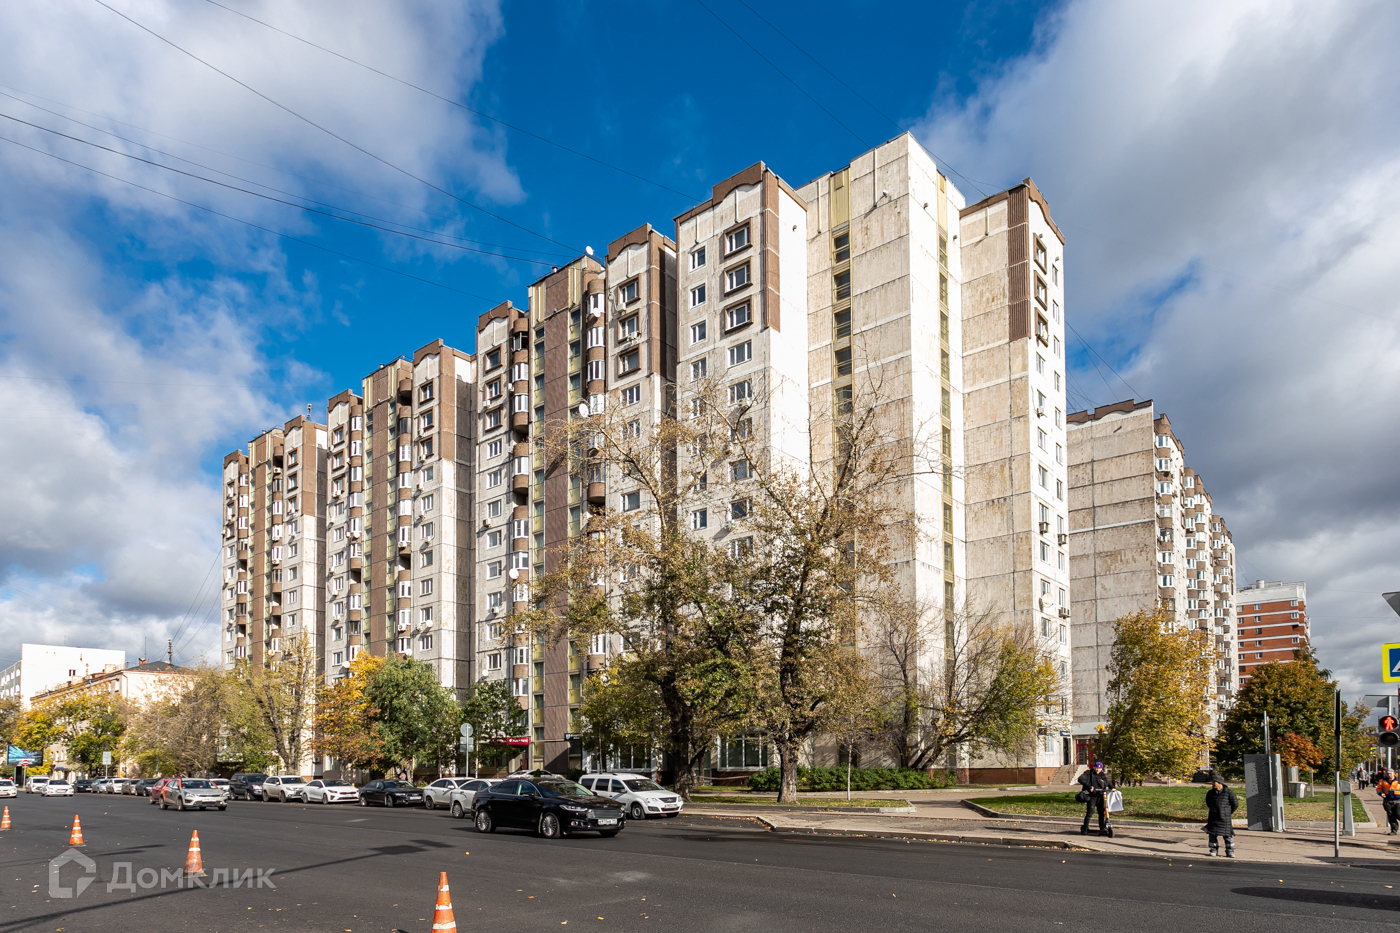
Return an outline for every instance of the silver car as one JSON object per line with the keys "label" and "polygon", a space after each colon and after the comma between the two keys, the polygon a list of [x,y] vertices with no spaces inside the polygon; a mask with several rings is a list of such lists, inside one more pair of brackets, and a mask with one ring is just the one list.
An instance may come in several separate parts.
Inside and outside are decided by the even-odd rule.
{"label": "silver car", "polygon": [[281,802],[298,801],[305,801],[306,783],[300,776],[267,776],[262,785],[262,799],[266,802],[276,801]]}
{"label": "silver car", "polygon": [[461,784],[451,791],[449,808],[452,817],[460,819],[471,814],[476,793],[500,782],[499,779],[477,779],[464,779]]}
{"label": "silver car", "polygon": [[450,792],[469,780],[468,778],[441,778],[424,787],[424,805],[426,809],[436,809],[440,806],[447,809],[450,805]]}
{"label": "silver car", "polygon": [[202,810],[212,806],[223,811],[227,806],[227,796],[224,791],[216,787],[208,779],[182,778],[168,784],[160,799],[159,807],[164,811],[172,802],[176,809],[181,811],[198,808]]}

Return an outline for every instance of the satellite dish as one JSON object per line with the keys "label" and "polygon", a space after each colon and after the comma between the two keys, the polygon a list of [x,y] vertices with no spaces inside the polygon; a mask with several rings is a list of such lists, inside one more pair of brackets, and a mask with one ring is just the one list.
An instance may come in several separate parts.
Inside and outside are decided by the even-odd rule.
{"label": "satellite dish", "polygon": [[585,249],[586,254],[591,257],[594,255],[594,249],[590,246],[586,246]]}
{"label": "satellite dish", "polygon": [[508,573],[508,577],[512,580],[516,580],[519,576],[519,571],[515,568],[511,568]]}
{"label": "satellite dish", "polygon": [[579,404],[578,413],[580,417],[589,417],[590,413],[590,409],[588,403]]}

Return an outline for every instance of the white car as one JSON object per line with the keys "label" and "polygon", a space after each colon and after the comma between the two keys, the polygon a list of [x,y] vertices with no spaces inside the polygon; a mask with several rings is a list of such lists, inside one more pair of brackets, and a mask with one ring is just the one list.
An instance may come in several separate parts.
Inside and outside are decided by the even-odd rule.
{"label": "white car", "polygon": [[279,802],[305,801],[306,782],[299,776],[267,776],[264,781],[262,787],[262,798],[266,803],[275,800]]}
{"label": "white car", "polygon": [[9,779],[0,779],[0,797],[16,797],[18,792],[17,788],[13,781]]}
{"label": "white car", "polygon": [[45,777],[30,777],[26,779],[25,788],[26,793],[34,794],[35,793],[42,793],[42,789],[43,785],[48,783],[49,778]]}
{"label": "white car", "polygon": [[50,780],[44,784],[39,792],[44,796],[74,796],[74,791],[72,784],[64,780]]}
{"label": "white car", "polygon": [[359,798],[358,791],[355,785],[347,781],[331,779],[315,779],[307,784],[303,793],[305,802],[321,804],[352,803],[357,803]]}
{"label": "white car", "polygon": [[231,783],[228,779],[222,778],[210,778],[209,780],[212,785],[224,792],[226,796],[231,795]]}
{"label": "white car", "polygon": [[134,779],[122,778],[112,778],[106,784],[103,789],[104,792],[110,794],[121,794],[125,785],[133,783]]}
{"label": "white car", "polygon": [[431,810],[436,809],[440,806],[446,808],[450,806],[450,792],[471,779],[458,777],[459,778],[441,778],[431,783],[424,788],[424,808]]}
{"label": "white car", "polygon": [[678,795],[665,789],[649,778],[641,774],[605,772],[584,775],[578,782],[599,796],[612,798],[624,807],[630,819],[642,820],[652,816],[675,817],[683,810],[683,802]]}
{"label": "white car", "polygon": [[475,794],[493,785],[500,783],[500,779],[463,779],[461,784],[451,791],[449,807],[452,816],[459,819],[468,816],[472,813]]}
{"label": "white car", "polygon": [[208,779],[182,778],[168,783],[160,799],[159,806],[163,811],[173,805],[176,810],[198,809],[202,810],[212,806],[222,811],[227,808],[228,797],[225,791],[216,787]]}

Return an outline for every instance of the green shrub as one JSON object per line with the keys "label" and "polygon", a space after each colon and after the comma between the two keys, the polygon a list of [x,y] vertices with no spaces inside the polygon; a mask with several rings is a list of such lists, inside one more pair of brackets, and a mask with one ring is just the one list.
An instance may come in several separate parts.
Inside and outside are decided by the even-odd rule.
{"label": "green shrub", "polygon": [[[866,791],[879,790],[920,790],[954,785],[953,775],[940,772],[935,780],[927,772],[916,770],[870,768],[857,768],[850,771],[850,786],[852,790]],[[847,786],[847,772],[845,768],[816,768],[798,767],[798,786],[801,791],[844,791]],[[748,782],[749,788],[756,791],[776,792],[780,786],[780,769],[771,767],[751,775]]]}

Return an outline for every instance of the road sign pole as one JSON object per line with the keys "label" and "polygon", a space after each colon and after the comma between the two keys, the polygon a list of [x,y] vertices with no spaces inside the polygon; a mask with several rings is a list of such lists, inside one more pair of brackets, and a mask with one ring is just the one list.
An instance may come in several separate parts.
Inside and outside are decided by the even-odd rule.
{"label": "road sign pole", "polygon": [[1342,702],[1339,688],[1334,695],[1334,857],[1340,857],[1341,805],[1341,762]]}

